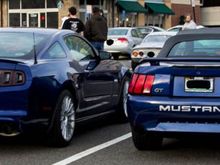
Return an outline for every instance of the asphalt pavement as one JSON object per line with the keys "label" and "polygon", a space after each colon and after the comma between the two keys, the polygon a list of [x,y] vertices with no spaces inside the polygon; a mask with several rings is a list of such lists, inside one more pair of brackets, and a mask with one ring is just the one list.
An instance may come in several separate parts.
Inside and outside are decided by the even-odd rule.
{"label": "asphalt pavement", "polygon": [[[172,139],[165,139],[162,150],[156,151],[138,151],[134,146],[130,137],[126,137],[125,139],[115,143],[116,144],[110,144],[109,141],[115,141],[117,138],[130,133],[130,128],[128,123],[120,124],[114,121],[112,117],[105,117],[107,118],[91,122],[78,127],[75,136],[71,145],[65,148],[57,148],[49,147],[44,144],[44,139],[39,135],[33,135],[11,138],[0,138],[0,165],[22,165],[26,164],[37,165],[46,165],[55,164],[68,158],[74,157],[80,153],[83,156],[76,160],[72,160],[68,163],[75,165],[144,165],[142,164],[151,165],[215,165],[220,164],[220,141],[217,139],[205,138],[203,137],[198,139],[190,138],[178,140]],[[100,144],[109,144],[111,145],[96,151],[90,149],[96,147],[100,148]],[[83,155],[82,153],[87,153],[91,150],[92,152],[87,155]]]}
{"label": "asphalt pavement", "polygon": [[[220,164],[220,143],[219,139],[214,139],[209,137],[183,138],[179,140],[173,139],[165,139],[162,149],[158,151],[138,151],[133,145],[130,132],[130,127],[128,123],[123,124],[115,122],[112,116],[107,117],[78,126],[72,143],[68,147],[62,148],[58,148],[48,147],[44,142],[44,137],[39,133],[15,137],[9,138],[0,138],[0,165],[53,165],[65,164],[65,162],[75,165],[216,165]],[[125,65],[129,65],[129,60],[120,60],[120,62],[125,63]]]}

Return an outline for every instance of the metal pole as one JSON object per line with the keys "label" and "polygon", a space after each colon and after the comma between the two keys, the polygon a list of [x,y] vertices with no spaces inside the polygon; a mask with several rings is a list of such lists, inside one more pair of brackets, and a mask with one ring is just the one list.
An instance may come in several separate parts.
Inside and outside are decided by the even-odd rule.
{"label": "metal pole", "polygon": [[191,3],[193,11],[193,17],[195,22],[196,22],[196,18],[195,9],[196,5],[195,4],[195,0],[191,0]]}
{"label": "metal pole", "polygon": [[194,21],[196,24],[196,16],[195,11],[195,7],[193,7],[193,13]]}
{"label": "metal pole", "polygon": [[114,0],[112,2],[112,27],[114,27],[115,23],[115,4]]}

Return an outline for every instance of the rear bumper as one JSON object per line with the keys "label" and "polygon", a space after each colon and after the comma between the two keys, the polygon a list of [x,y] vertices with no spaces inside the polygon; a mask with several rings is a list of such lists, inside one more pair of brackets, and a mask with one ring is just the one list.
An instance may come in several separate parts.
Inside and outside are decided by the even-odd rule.
{"label": "rear bumper", "polygon": [[178,98],[158,97],[136,96],[129,96],[128,103],[128,114],[129,120],[133,128],[146,132],[149,131],[161,133],[220,133],[220,99],[184,98]]}
{"label": "rear bumper", "polygon": [[104,50],[111,53],[118,53],[127,54],[131,54],[131,50],[132,51],[130,47],[127,45],[119,45],[121,46],[118,45],[116,46],[104,46]]}

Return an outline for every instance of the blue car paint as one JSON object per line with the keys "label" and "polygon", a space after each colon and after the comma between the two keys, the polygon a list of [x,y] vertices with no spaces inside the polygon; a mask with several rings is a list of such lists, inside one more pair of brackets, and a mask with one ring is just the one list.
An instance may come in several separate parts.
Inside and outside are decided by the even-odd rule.
{"label": "blue car paint", "polygon": [[[77,111],[77,119],[84,118],[92,118],[99,115],[100,112],[109,111],[113,109],[118,103],[122,84],[125,76],[130,72],[124,68],[123,65],[118,62],[111,60],[95,61],[94,69],[90,72],[89,70],[85,71],[89,63],[88,61],[81,65],[77,62],[69,58],[70,54],[68,49],[63,40],[63,37],[69,35],[77,35],[70,31],[65,31],[54,30],[51,37],[41,49],[37,51],[37,63],[35,64],[34,59],[27,60],[11,59],[5,60],[0,58],[0,69],[5,70],[15,70],[24,72],[26,80],[24,85],[5,87],[0,87],[0,123],[5,122],[14,123],[19,126],[17,131],[23,131],[26,125],[31,124],[41,124],[46,125],[46,129],[48,129],[50,125],[49,125],[54,113],[54,109],[61,91],[71,86],[71,91],[75,98],[78,104]],[[91,73],[93,74],[97,72],[101,73],[100,77],[94,77],[90,80],[96,82],[103,78],[103,82],[110,78],[113,84],[115,78],[118,80],[112,87],[110,96],[112,97],[111,106],[107,106],[104,108],[91,110],[83,111],[82,110],[87,103],[85,105],[85,94],[82,87],[84,86],[87,80],[86,77]],[[55,41],[61,44],[68,58],[60,59],[44,59],[47,50]],[[31,29],[29,30],[32,32],[41,32],[41,30]],[[106,89],[101,88],[102,94]],[[23,29],[26,33],[29,29]],[[97,104],[94,101],[90,103]],[[15,31],[19,31],[19,29],[15,29]]]}
{"label": "blue car paint", "polygon": [[[159,111],[159,105],[170,106],[190,106],[197,106],[220,107],[219,90],[218,86],[219,82],[220,73],[220,69],[216,67],[194,67],[191,63],[191,66],[184,67],[184,62],[179,63],[176,65],[181,65],[181,67],[172,66],[176,63],[173,63],[171,61],[172,65],[168,64],[163,64],[156,66],[151,66],[150,67],[148,63],[138,66],[133,73],[138,74],[151,75],[155,75],[155,78],[151,93],[150,95],[141,95],[129,94],[127,103],[128,113],[129,120],[133,128],[144,132],[151,131],[157,133],[173,133],[177,132],[182,133],[220,133],[220,112],[187,112]],[[189,76],[194,77],[214,77],[214,92],[212,93],[192,92],[188,93],[184,91],[184,78]],[[219,63],[210,63],[206,65],[215,65]],[[155,89],[163,89],[159,92]],[[198,65],[202,65],[204,63],[198,63]]]}

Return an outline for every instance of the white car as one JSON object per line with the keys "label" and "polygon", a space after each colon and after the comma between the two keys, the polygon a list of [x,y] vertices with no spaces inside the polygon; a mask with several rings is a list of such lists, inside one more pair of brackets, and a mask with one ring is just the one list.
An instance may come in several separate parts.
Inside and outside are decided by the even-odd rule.
{"label": "white car", "polygon": [[107,45],[106,41],[104,44],[104,50],[108,52],[112,53],[113,57],[117,60],[118,59],[120,55],[127,55],[129,58],[131,53],[133,47],[134,47],[142,42],[143,39],[142,36],[137,28],[127,27],[117,27],[115,28],[109,28],[108,31],[108,40],[113,40],[113,44],[111,45]]}
{"label": "white car", "polygon": [[141,44],[133,48],[131,56],[131,63],[132,69],[134,69],[140,61],[141,59],[146,58],[152,58],[157,56],[162,48],[166,40],[172,36],[176,35],[178,33],[176,32],[155,32],[151,33],[144,38]]}
{"label": "white car", "polygon": [[147,36],[149,34],[153,32],[162,32],[166,31],[166,30],[156,26],[145,26],[141,27],[137,27],[140,31],[143,37],[143,38]]}
{"label": "white car", "polygon": [[[176,25],[178,26],[174,26],[168,29],[167,30],[167,31],[172,32],[178,32],[182,30],[183,26],[184,25]],[[197,25],[196,29],[204,28],[205,27],[201,25]]]}

